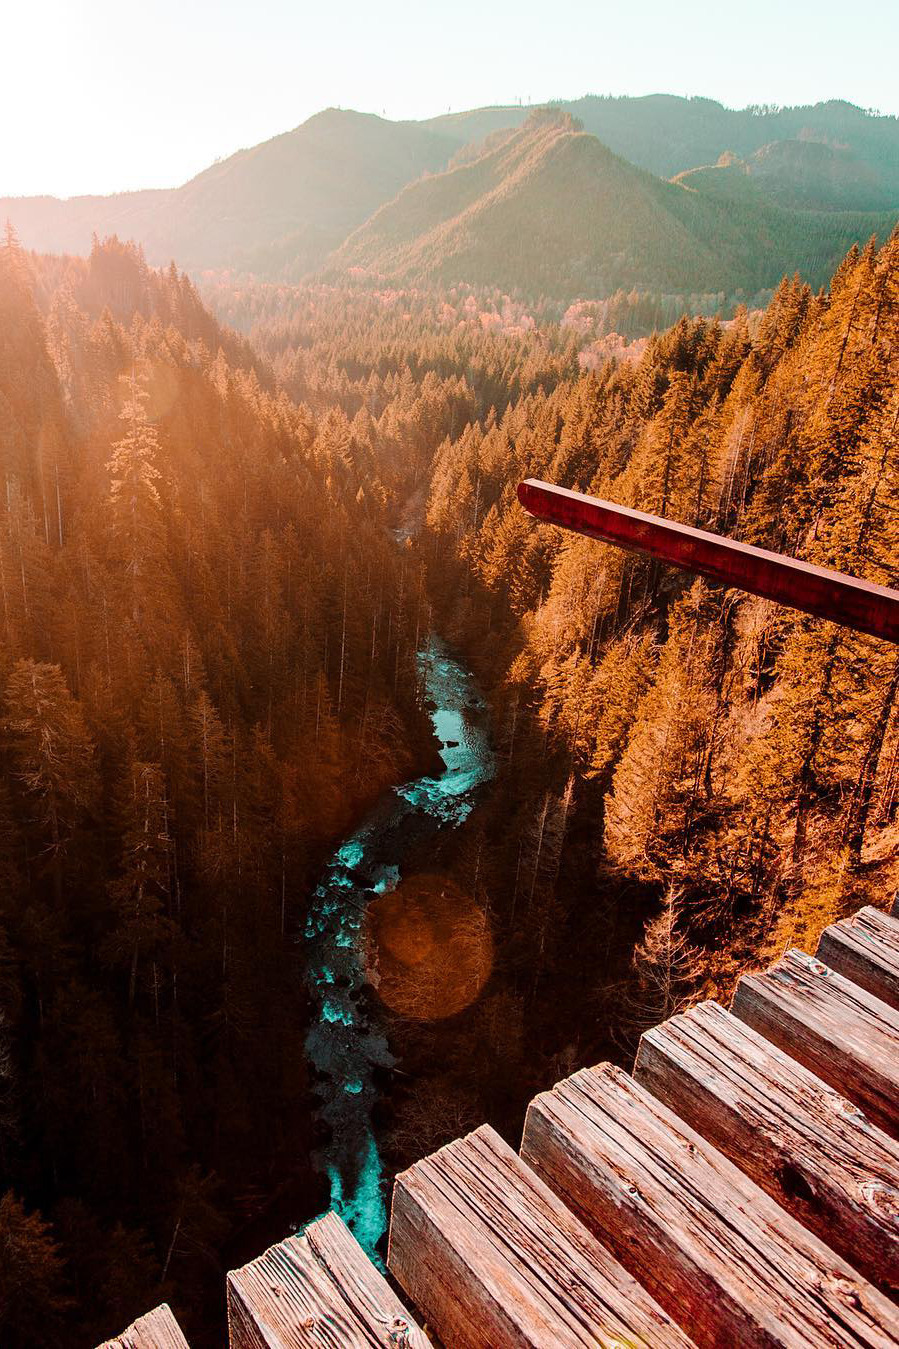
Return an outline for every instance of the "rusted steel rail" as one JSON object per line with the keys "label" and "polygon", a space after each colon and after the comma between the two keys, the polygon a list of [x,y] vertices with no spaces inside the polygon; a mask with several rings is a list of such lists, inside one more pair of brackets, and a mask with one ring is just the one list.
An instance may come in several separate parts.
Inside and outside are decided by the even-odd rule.
{"label": "rusted steel rail", "polygon": [[537,480],[527,479],[518,485],[518,498],[526,510],[538,519],[629,550],[646,552],[655,559],[891,642],[899,643],[899,591],[698,529]]}

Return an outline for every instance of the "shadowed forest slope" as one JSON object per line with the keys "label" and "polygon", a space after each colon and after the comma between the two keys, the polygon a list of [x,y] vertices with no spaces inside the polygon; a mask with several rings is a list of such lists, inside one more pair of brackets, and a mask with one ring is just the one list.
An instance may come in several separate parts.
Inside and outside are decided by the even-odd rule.
{"label": "shadowed forest slope", "polygon": [[215,1338],[224,1271],[246,1228],[264,1245],[266,1209],[280,1195],[290,1217],[323,1206],[307,1161],[311,1145],[303,988],[293,937],[321,859],[379,790],[409,773],[428,748],[415,675],[413,585],[385,529],[378,470],[340,424],[288,401],[261,360],[205,312],[184,275],[149,271],[137,250],[112,241],[85,259],[28,259],[10,235],[0,253],[0,1187],[0,1340],[6,1345],[93,1345],[166,1296],[200,1344]]}

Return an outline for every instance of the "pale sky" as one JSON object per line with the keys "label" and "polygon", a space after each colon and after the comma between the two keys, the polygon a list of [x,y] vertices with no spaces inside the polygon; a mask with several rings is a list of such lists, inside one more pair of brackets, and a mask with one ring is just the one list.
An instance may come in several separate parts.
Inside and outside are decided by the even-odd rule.
{"label": "pale sky", "polygon": [[750,103],[797,104],[837,97],[899,115],[899,0],[872,0],[853,6],[837,0],[626,0],[458,0],[437,5],[428,0],[172,0],[8,0],[0,27],[0,196],[45,193],[61,195],[180,184],[218,158],[291,128],[327,106],[350,107],[395,118],[419,118],[491,103],[537,102],[592,93],[705,95],[737,108]]}

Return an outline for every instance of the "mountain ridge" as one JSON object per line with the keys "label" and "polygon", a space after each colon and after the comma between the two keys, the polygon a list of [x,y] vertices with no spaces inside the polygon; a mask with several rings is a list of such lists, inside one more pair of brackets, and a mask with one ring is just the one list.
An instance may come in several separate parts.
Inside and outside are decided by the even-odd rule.
{"label": "mountain ridge", "polygon": [[[94,235],[137,240],[152,264],[172,260],[196,275],[210,269],[291,282],[347,263],[397,273],[366,244],[389,220],[413,210],[399,232],[418,259],[398,268],[406,276],[441,274],[490,285],[505,274],[516,287],[552,286],[548,294],[599,296],[611,286],[654,285],[678,292],[757,289],[760,274],[769,288],[782,272],[797,269],[819,284],[851,243],[887,229],[899,198],[899,119],[866,113],[840,101],[786,110],[729,110],[711,100],[656,95],[623,100],[592,96],[553,105],[549,117],[577,117],[586,141],[543,157],[549,198],[529,183],[531,214],[516,224],[544,239],[547,215],[570,197],[574,215],[592,203],[611,245],[599,261],[590,231],[572,232],[573,254],[531,247],[535,276],[506,266],[528,244],[512,231],[492,277],[482,259],[467,276],[449,264],[475,249],[479,220],[493,237],[513,228],[502,221],[514,183],[525,191],[520,170],[501,191],[495,181],[478,208],[464,193],[510,155],[509,144],[540,111],[527,107],[483,108],[417,122],[396,122],[351,110],[326,108],[293,129],[216,162],[179,187],[63,199],[41,197],[0,199],[0,219],[9,218],[26,247],[43,252],[87,254]],[[588,161],[603,180],[614,178],[626,208],[655,211],[653,230],[667,229],[656,260],[611,217],[614,194],[589,181]],[[424,237],[412,248],[414,211],[423,210]],[[669,178],[698,197],[692,207],[670,190]],[[463,193],[434,214],[434,202],[447,189]],[[734,210],[745,213],[742,242],[734,237]],[[748,249],[771,259],[767,270],[744,257]],[[555,158],[562,153],[574,177],[566,184]],[[441,177],[486,159],[474,174]],[[450,250],[442,265],[430,255],[441,243]],[[674,264],[686,258],[689,277],[679,276]],[[709,244],[714,244],[722,265],[713,266]],[[727,260],[738,264],[735,276],[726,273]],[[834,217],[822,223],[815,213],[827,211]],[[811,247],[798,246],[804,230]],[[564,238],[564,219],[553,227]]]}
{"label": "mountain ridge", "polygon": [[699,166],[676,175],[672,180],[696,187],[728,192],[733,190],[734,178],[739,175],[749,178],[761,193],[777,204],[793,209],[889,211],[894,202],[868,165],[861,163],[844,149],[819,142],[793,139],[769,142],[744,159],[732,152],[722,154],[716,164]]}
{"label": "mountain ridge", "polygon": [[45,252],[88,252],[92,234],[121,234],[141,242],[150,261],[164,265],[174,256],[180,265],[195,271],[211,267],[252,267],[260,250],[287,251],[299,267],[309,271],[385,199],[421,173],[443,166],[458,147],[454,140],[413,122],[393,123],[369,114],[326,109],[289,131],[218,161],[179,187],[119,194],[63,198],[0,198],[0,217],[9,217],[27,246]]}
{"label": "mountain ridge", "polygon": [[395,282],[496,285],[527,294],[552,294],[560,298],[607,293],[629,285],[656,290],[755,291],[775,285],[784,271],[798,270],[823,283],[851,243],[872,233],[888,234],[892,217],[797,212],[751,198],[737,217],[728,199],[683,182],[666,182],[622,159],[564,113],[536,119],[533,114],[519,130],[493,144],[491,135],[481,156],[409,185],[358,228],[330,258],[326,275],[353,272]]}
{"label": "mountain ridge", "polygon": [[[662,94],[620,98],[592,95],[572,100],[552,100],[550,105],[570,114],[619,155],[661,177],[669,178],[689,169],[714,163],[728,150],[744,158],[773,141],[802,138],[813,142],[845,145],[858,159],[877,166],[895,206],[899,203],[899,118],[862,109],[844,100],[830,100],[812,105],[765,109],[754,108],[730,109],[712,99]],[[522,124],[531,109],[515,105],[471,110],[432,118],[425,124],[446,132],[464,126],[469,139],[478,139],[500,127]]]}

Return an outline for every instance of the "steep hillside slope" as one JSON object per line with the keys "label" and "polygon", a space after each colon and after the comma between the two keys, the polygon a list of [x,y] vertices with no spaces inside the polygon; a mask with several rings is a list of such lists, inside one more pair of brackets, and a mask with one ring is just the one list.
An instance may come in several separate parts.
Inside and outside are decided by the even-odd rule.
{"label": "steep hillside slope", "polygon": [[[899,118],[869,113],[840,99],[810,106],[763,109],[730,109],[710,99],[659,95],[613,98],[591,96],[557,103],[558,108],[582,121],[584,127],[618,154],[657,175],[668,178],[690,168],[711,164],[728,151],[744,159],[774,142],[798,140],[834,149],[866,171],[891,206],[899,205]],[[486,108],[436,118],[425,124],[437,131],[467,140],[479,140],[498,128],[520,126],[530,110],[514,106],[502,108]],[[854,209],[872,209],[867,193],[846,203]]]}
{"label": "steep hillside slope", "polygon": [[460,142],[454,137],[410,122],[394,123],[369,115],[333,109],[320,113],[292,131],[215,164],[180,188],[101,197],[0,199],[0,219],[10,219],[27,247],[45,251],[88,253],[93,233],[139,240],[150,262],[164,264],[173,257],[187,268],[234,267],[275,274],[285,265],[294,276],[312,269],[377,208],[422,173],[444,167]]}
{"label": "steep hillside slope", "polygon": [[[152,264],[175,260],[188,270],[233,269],[270,279],[297,280],[311,273],[378,209],[426,175],[472,164],[489,150],[501,175],[502,136],[520,129],[534,111],[520,107],[478,109],[424,122],[392,122],[367,114],[329,108],[291,131],[213,165],[181,187],[100,197],[56,198],[0,198],[0,221],[10,219],[27,249],[87,254],[93,234],[137,240]],[[658,247],[660,267],[648,268],[629,218],[613,219],[619,187],[608,180],[614,155],[663,179],[718,162],[722,155],[749,163],[757,204],[830,211],[895,210],[899,205],[899,119],[868,114],[844,102],[773,111],[729,110],[709,100],[657,96],[634,99],[585,98],[558,105],[556,112],[573,114],[602,145],[568,150],[554,162],[553,199],[528,202],[526,254],[541,263],[549,241],[552,278],[571,273],[564,293],[651,277],[679,293],[708,284],[720,289],[721,266],[701,266],[678,229]],[[872,223],[768,220],[743,223],[763,236],[753,247],[764,254],[779,249],[765,273],[765,286],[775,281],[782,266],[801,266],[810,278],[823,282],[851,239],[874,228]],[[719,259],[735,259],[740,273],[730,289],[746,285],[745,258],[733,239],[728,209],[697,208],[709,226],[693,221],[684,200],[631,175],[629,189],[620,188],[621,208],[641,214],[636,199],[654,195],[655,207],[700,238],[692,241]],[[552,239],[547,241],[540,219],[570,199],[576,203],[592,173],[605,175],[602,188],[587,187],[591,221],[617,240],[597,272],[594,239],[575,224],[551,220]],[[687,184],[705,196],[746,198],[740,171]],[[422,187],[418,200],[432,226],[445,215],[434,205],[444,199],[446,184]],[[472,204],[478,176],[465,185],[455,177],[450,194],[461,193],[461,205],[446,208],[454,215]],[[508,220],[510,264],[521,246],[517,232],[524,222],[512,214]],[[683,252],[692,279],[673,273],[666,260]],[[656,220],[650,233],[666,236],[673,225]],[[432,272],[416,262],[412,275]],[[502,278],[479,271],[492,284]]]}
{"label": "steep hillside slope", "polygon": [[744,159],[729,152],[721,156],[717,164],[686,171],[675,178],[686,186],[734,198],[743,198],[748,181],[754,194],[791,209],[844,211],[853,210],[889,211],[895,200],[882,185],[873,169],[853,156],[848,149],[818,142],[795,139],[771,142]]}
{"label": "steep hillside slope", "polygon": [[379,791],[408,778],[431,744],[418,705],[416,622],[404,557],[391,540],[375,455],[330,409],[317,417],[265,384],[265,367],[243,340],[224,333],[181,274],[147,269],[137,250],[112,243],[95,248],[90,261],[28,258],[12,239],[0,244],[0,979],[0,1340],[5,1349],[97,1345],[157,1299],[171,1300],[195,1348],[224,1343],[221,1269],[248,1228],[263,1246],[281,1235],[290,1217],[318,1212],[328,1199],[309,1162],[316,1141],[303,1040],[312,1014],[298,966],[298,945],[322,862]]}
{"label": "steep hillside slope", "polygon": [[877,232],[886,237],[893,216],[786,211],[763,200],[744,200],[738,213],[728,199],[678,183],[664,182],[624,161],[562,114],[534,113],[520,130],[506,138],[492,137],[480,157],[411,185],[351,236],[330,260],[333,272],[356,271],[413,282],[492,284],[526,293],[560,297],[607,294],[619,287],[639,286],[655,290],[752,293],[776,283],[784,271],[798,270],[816,284],[824,281],[851,242]]}

